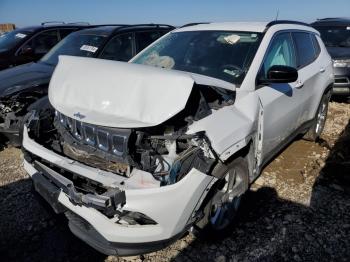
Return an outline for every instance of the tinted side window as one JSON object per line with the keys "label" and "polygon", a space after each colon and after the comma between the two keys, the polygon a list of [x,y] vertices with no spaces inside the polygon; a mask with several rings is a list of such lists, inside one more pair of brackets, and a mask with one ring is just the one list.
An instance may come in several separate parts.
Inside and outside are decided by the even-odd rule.
{"label": "tinted side window", "polygon": [[113,37],[106,45],[100,56],[100,58],[104,59],[120,61],[129,61],[132,57],[133,56],[132,47],[133,38],[131,33],[127,33],[129,34],[124,34]]}
{"label": "tinted side window", "polygon": [[72,28],[68,29],[60,29],[60,38],[62,39],[64,38],[71,33],[75,31],[77,31],[77,29],[75,28]]}
{"label": "tinted side window", "polygon": [[280,33],[274,37],[265,57],[264,60],[261,74],[266,77],[268,71],[272,66],[277,65],[282,65],[291,67],[296,68],[296,57],[294,48],[292,38],[290,33]]}
{"label": "tinted side window", "polygon": [[317,58],[321,52],[321,49],[318,41],[316,36],[314,35],[310,36],[312,37],[312,39],[316,55]]}
{"label": "tinted side window", "polygon": [[158,31],[150,31],[146,32],[140,32],[136,33],[136,39],[137,49],[137,53],[139,52],[152,43],[156,40],[161,36],[161,33]]}
{"label": "tinted side window", "polygon": [[298,56],[298,68],[303,67],[311,63],[315,58],[316,57],[315,52],[314,46],[309,33],[297,32],[298,33],[293,33],[293,35],[295,43]]}
{"label": "tinted side window", "polygon": [[32,39],[25,45],[23,49],[31,48],[35,54],[39,55],[43,55],[47,53],[53,46],[57,44],[59,40],[58,37],[57,30],[51,30],[49,31],[45,31],[39,34]]}

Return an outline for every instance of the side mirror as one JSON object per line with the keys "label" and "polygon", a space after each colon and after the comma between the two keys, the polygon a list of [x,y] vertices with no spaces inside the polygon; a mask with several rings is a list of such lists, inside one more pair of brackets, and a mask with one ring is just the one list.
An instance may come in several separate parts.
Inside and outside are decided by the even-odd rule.
{"label": "side mirror", "polygon": [[267,73],[267,77],[266,81],[269,83],[291,83],[297,81],[298,77],[298,73],[297,69],[294,68],[289,66],[278,65],[274,65],[269,69]]}
{"label": "side mirror", "polygon": [[21,50],[20,54],[23,55],[27,55],[31,56],[29,55],[34,55],[34,51],[33,48],[29,47],[25,47]]}

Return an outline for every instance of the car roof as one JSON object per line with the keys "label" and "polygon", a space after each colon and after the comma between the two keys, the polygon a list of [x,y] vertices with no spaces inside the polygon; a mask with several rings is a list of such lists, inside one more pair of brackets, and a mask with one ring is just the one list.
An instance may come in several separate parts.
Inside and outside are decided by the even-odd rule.
{"label": "car roof", "polygon": [[311,24],[311,26],[349,26],[350,24],[350,18],[322,18],[324,19],[319,19]]}
{"label": "car roof", "polygon": [[47,29],[64,28],[80,28],[91,27],[91,25],[87,24],[72,23],[69,23],[65,24],[44,24],[40,25],[23,27],[15,29],[28,32],[34,32],[43,30]]}
{"label": "car roof", "polygon": [[283,25],[289,25],[292,29],[297,28],[295,29],[300,29],[300,27],[304,27],[305,31],[306,30],[314,31],[308,24],[296,21],[280,20],[269,22],[232,22],[210,23],[198,23],[188,24],[179,28],[175,30],[176,32],[191,31],[203,31],[208,30],[227,31],[231,31],[254,32],[258,32],[262,33],[267,31],[270,27],[274,26]]}
{"label": "car roof", "polygon": [[176,27],[170,26],[172,25],[154,24],[138,24],[134,25],[102,25],[91,28],[81,30],[75,33],[78,34],[91,34],[95,35],[108,36],[117,32],[130,31],[138,31],[155,29],[160,30],[172,30]]}

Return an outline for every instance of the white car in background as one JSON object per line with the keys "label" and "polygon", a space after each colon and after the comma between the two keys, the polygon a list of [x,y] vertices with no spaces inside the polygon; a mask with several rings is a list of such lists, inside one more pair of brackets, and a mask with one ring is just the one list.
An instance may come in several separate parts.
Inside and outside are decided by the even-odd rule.
{"label": "white car in background", "polygon": [[317,31],[303,23],[287,21],[275,21],[270,23],[222,23],[192,24],[172,31],[144,50],[128,63],[62,56],[52,78],[49,89],[49,105],[39,110],[34,110],[28,120],[23,132],[24,167],[32,178],[36,189],[58,212],[66,212],[73,233],[96,249],[106,254],[131,255],[149,252],[163,248],[182,236],[186,230],[198,229],[212,237],[229,233],[239,209],[241,197],[260,173],[265,164],[299,134],[305,135],[308,139],[315,140],[320,136],[325,123],[333,78],[332,62]]}

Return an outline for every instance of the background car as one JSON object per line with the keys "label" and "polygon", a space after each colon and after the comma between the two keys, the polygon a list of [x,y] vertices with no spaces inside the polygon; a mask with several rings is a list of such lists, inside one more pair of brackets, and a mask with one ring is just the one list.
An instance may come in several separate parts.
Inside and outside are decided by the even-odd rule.
{"label": "background car", "polygon": [[333,60],[334,71],[335,77],[335,81],[333,89],[333,95],[344,96],[350,97],[350,18],[326,18],[324,19],[320,19],[313,23],[311,25],[321,33],[321,37],[325,44],[329,53]]}
{"label": "background car", "polygon": [[55,45],[65,37],[72,32],[81,29],[86,28],[89,24],[76,24],[72,23],[66,24],[65,23],[59,24],[49,22],[45,22],[38,26],[25,27],[14,30],[0,36],[0,70],[22,64],[38,60],[50,50]]}
{"label": "background car", "polygon": [[54,69],[57,64],[59,55],[66,55],[98,58],[121,61],[127,61],[144,48],[157,39],[175,27],[168,25],[145,24],[141,25],[114,25],[85,29],[71,34],[64,39],[59,43],[39,61],[7,69],[0,72],[0,132],[11,145],[20,146],[19,130],[21,126],[24,115],[28,112],[29,107],[40,98],[46,95],[49,82]]}

